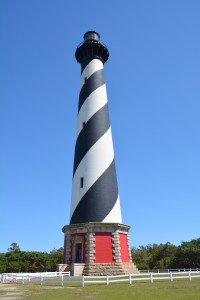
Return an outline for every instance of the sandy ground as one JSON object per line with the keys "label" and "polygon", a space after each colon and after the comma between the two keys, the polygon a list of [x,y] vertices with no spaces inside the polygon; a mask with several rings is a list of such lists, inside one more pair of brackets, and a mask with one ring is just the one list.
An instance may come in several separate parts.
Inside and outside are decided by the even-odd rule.
{"label": "sandy ground", "polygon": [[[20,290],[20,286],[22,285],[11,284],[13,283],[4,284],[0,283],[0,291],[1,292],[3,292],[3,295],[0,294],[0,300],[22,300],[25,298],[22,296],[27,296],[29,293],[28,289],[23,289],[23,291]],[[44,286],[42,287],[43,291],[45,289],[63,289],[63,287],[59,286],[50,286],[46,287]],[[77,290],[77,287],[68,287],[67,288],[72,289],[76,288]]]}
{"label": "sandy ground", "polygon": [[0,300],[21,300],[23,295],[23,293],[18,291],[18,290],[17,286],[15,286],[8,284],[0,284],[0,291],[3,291],[5,294],[1,296],[0,294]]}
{"label": "sandy ground", "polygon": [[[27,296],[28,289],[27,292],[25,289],[23,292],[20,290],[18,285],[14,285],[10,283],[8,284],[4,284],[0,283],[0,289],[1,293],[2,291],[4,292],[2,296],[0,293],[0,300],[22,300],[25,295]],[[43,287],[44,290],[46,288],[51,289],[60,289],[64,288],[60,286],[51,286],[46,287]],[[76,288],[74,287],[66,287],[69,288]]]}

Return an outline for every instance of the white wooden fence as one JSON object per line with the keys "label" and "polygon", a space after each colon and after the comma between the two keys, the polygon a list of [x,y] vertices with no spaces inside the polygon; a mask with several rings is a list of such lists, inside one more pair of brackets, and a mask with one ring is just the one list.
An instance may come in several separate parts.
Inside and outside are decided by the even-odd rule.
{"label": "white wooden fence", "polygon": [[191,280],[196,278],[200,278],[200,271],[187,271],[183,272],[177,272],[155,273],[151,272],[145,273],[124,275],[110,276],[83,276],[71,277],[69,272],[61,272],[29,273],[5,273],[1,275],[1,283],[20,283],[24,284],[27,283],[33,283],[43,285],[48,285],[50,284],[55,286],[58,285],[64,286],[65,285],[80,285],[84,287],[87,284],[104,284],[108,285],[113,283],[126,282],[130,284],[139,281],[148,281],[152,283],[157,280],[168,280],[172,281],[178,279],[187,279]]}
{"label": "white wooden fence", "polygon": [[149,272],[158,273],[163,273],[178,272],[194,271],[200,271],[200,269],[198,268],[181,268],[177,269],[155,269],[149,270],[151,269],[145,270],[140,270],[140,273],[151,273]]}
{"label": "white wooden fence", "polygon": [[181,272],[153,273],[153,272],[138,274],[121,275],[113,276],[86,276],[82,276],[82,286],[86,285],[84,284],[103,283],[108,285],[111,283],[122,282],[126,282],[130,284],[131,284],[137,281],[149,281],[152,283],[156,280],[168,280],[172,281],[178,279],[187,279],[192,280],[192,278],[200,278],[200,271],[190,271],[188,272]]}
{"label": "white wooden fence", "polygon": [[46,272],[38,273],[40,272],[36,273],[5,273],[1,274],[1,279],[0,281],[3,283],[11,283],[16,282],[14,283],[19,283],[19,282],[23,284],[26,282],[36,283],[40,283],[42,285],[44,281],[48,282],[48,280],[56,284],[58,281],[60,284],[60,281],[63,286],[64,278],[69,277],[70,277],[70,272]]}

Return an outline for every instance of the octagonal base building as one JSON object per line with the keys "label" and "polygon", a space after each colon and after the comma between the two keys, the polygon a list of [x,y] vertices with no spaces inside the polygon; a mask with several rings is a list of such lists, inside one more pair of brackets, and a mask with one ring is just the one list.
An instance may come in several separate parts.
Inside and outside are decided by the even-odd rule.
{"label": "octagonal base building", "polygon": [[104,65],[110,56],[107,47],[100,41],[100,37],[98,33],[94,31],[90,31],[85,33],[83,42],[77,47],[75,55],[76,59],[81,65],[80,89],[78,109],[76,138],[73,173],[71,206],[70,213],[70,224],[63,227],[64,237],[64,264],[59,266],[59,270],[70,270],[73,275],[116,275],[123,274],[138,273],[138,270],[131,260],[131,253],[128,234],[130,227],[122,223],[120,203],[116,173],[112,136],[108,108],[108,104],[105,80],[104,79]]}

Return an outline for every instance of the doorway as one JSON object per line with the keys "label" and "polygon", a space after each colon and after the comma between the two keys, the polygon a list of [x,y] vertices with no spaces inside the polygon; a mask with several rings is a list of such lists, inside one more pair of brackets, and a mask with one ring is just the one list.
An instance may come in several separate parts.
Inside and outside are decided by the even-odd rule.
{"label": "doorway", "polygon": [[76,243],[75,246],[75,263],[82,263],[82,243]]}

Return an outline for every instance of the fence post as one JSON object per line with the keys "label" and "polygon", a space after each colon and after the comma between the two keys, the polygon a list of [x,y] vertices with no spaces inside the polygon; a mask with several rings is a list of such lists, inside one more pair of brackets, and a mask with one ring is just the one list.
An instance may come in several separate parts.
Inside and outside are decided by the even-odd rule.
{"label": "fence post", "polygon": [[191,271],[187,272],[189,273],[189,279],[191,282]]}
{"label": "fence post", "polygon": [[129,283],[132,284],[131,274],[129,274]]}
{"label": "fence post", "polygon": [[40,284],[42,287],[43,281],[42,283],[43,280],[41,272],[40,275]]}
{"label": "fence post", "polygon": [[63,286],[63,273],[61,276],[61,286]]}
{"label": "fence post", "polygon": [[173,276],[171,271],[170,274],[170,280],[173,281]]}
{"label": "fence post", "polygon": [[84,275],[82,275],[82,287],[84,287]]}
{"label": "fence post", "polygon": [[106,284],[109,285],[109,277],[110,276],[106,275]]}
{"label": "fence post", "polygon": [[150,276],[150,282],[153,283],[153,273],[151,271]]}
{"label": "fence post", "polygon": [[[24,284],[24,275],[22,275],[22,284]],[[16,277],[17,277],[17,276],[16,275]]]}

